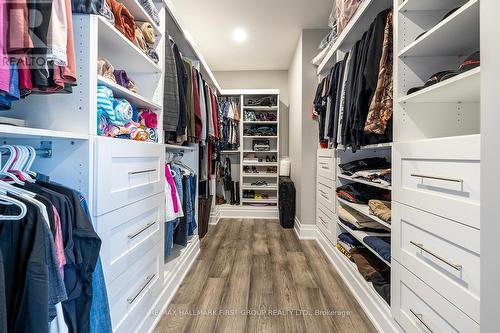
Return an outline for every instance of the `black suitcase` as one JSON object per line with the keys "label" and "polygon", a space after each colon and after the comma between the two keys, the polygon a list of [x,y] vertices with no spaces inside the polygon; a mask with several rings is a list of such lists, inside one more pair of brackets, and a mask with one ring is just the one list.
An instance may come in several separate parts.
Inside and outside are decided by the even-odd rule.
{"label": "black suitcase", "polygon": [[293,228],[294,226],[295,210],[296,192],[294,184],[290,177],[279,177],[279,213],[280,223],[283,228]]}

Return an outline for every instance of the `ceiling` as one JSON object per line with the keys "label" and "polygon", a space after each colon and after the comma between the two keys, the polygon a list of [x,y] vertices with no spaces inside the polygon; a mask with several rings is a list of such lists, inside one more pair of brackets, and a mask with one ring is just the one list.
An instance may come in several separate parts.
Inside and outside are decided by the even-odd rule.
{"label": "ceiling", "polygon": [[[334,0],[172,0],[177,13],[186,28],[193,37],[203,56],[213,71],[264,70],[285,70],[289,68],[300,34],[302,29],[326,28]],[[243,28],[248,34],[247,40],[240,44],[234,41],[232,35],[236,28]]]}

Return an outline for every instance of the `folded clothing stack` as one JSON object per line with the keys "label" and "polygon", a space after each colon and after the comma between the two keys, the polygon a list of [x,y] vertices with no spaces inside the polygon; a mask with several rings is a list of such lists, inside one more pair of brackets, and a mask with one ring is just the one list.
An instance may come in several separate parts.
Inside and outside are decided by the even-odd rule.
{"label": "folded clothing stack", "polygon": [[344,232],[339,235],[337,241],[337,247],[341,253],[342,253],[348,258],[352,261],[353,261],[350,251],[356,248],[357,247],[362,247],[362,244],[356,239],[351,235],[348,233]]}
{"label": "folded clothing stack", "polygon": [[140,141],[158,142],[157,123],[157,115],[153,111],[145,109],[139,110],[125,99],[119,98],[114,98],[113,91],[107,87],[102,85],[98,85],[97,90],[97,114],[98,124],[97,131],[98,135],[103,136],[130,139]]}
{"label": "folded clothing stack", "polygon": [[379,223],[374,221],[370,218],[361,214],[355,210],[347,206],[338,205],[337,212],[338,216],[342,223],[353,230],[359,230],[367,232],[376,232],[385,233],[389,232],[386,228]]}
{"label": "folded clothing stack", "polygon": [[371,182],[380,184],[386,186],[391,186],[391,168],[386,169],[374,169],[364,170],[358,171],[352,174],[352,178],[360,179]]}
{"label": "folded clothing stack", "polygon": [[337,196],[340,198],[356,204],[368,204],[369,200],[373,199],[378,200],[391,201],[391,195],[390,191],[383,189],[378,188],[368,185],[360,183],[352,183],[341,186],[336,189]]}
{"label": "folded clothing stack", "polygon": [[277,134],[277,130],[276,126],[252,126],[244,129],[244,135],[247,136],[276,136]]}
{"label": "folded clothing stack", "polygon": [[[137,21],[124,4],[116,0],[105,0],[104,4],[98,13],[116,27],[122,34],[139,48],[152,59],[155,63],[159,63],[159,57],[154,47],[156,43],[156,37],[153,26],[148,22],[141,22]],[[158,11],[151,0],[142,0],[139,2],[157,26],[160,24],[159,15]]]}
{"label": "folded clothing stack", "polygon": [[390,303],[390,268],[367,249],[362,247],[357,247],[349,251],[359,271],[365,280],[372,282],[375,290],[389,305]]}
{"label": "folded clothing stack", "polygon": [[338,165],[343,174],[351,176],[355,174],[356,172],[366,170],[382,170],[391,168],[391,164],[384,158],[376,157],[371,158],[367,158],[353,161],[346,163]]}
{"label": "folded clothing stack", "polygon": [[368,203],[369,208],[371,213],[377,217],[388,223],[392,222],[391,221],[391,202],[387,201],[379,200],[369,200]]}
{"label": "folded clothing stack", "polygon": [[110,61],[104,58],[102,58],[97,61],[97,74],[103,77],[112,82],[116,83],[125,88],[137,94],[137,87],[135,81],[129,78],[125,70],[115,70],[113,66]]}

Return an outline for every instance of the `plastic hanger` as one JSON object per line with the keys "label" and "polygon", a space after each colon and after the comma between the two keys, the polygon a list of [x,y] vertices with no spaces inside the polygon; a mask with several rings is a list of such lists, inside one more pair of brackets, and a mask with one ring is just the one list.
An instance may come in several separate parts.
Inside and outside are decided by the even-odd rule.
{"label": "plastic hanger", "polygon": [[36,172],[32,171],[31,172],[31,167],[35,160],[36,156],[36,149],[31,146],[25,146],[25,147],[28,151],[29,157],[24,167],[24,171],[29,175],[36,178],[37,174]]}
{"label": "plastic hanger", "polygon": [[24,176],[25,180],[29,182],[34,183],[35,181],[31,176],[31,175],[26,172],[25,167],[30,158],[31,153],[27,146],[22,145],[20,146],[14,146],[19,150],[20,156],[19,160],[15,165],[15,170],[17,170]]}
{"label": "plastic hanger", "polygon": [[15,183],[21,185],[25,185],[23,184],[25,183],[18,179],[16,175],[8,171],[11,164],[14,162],[15,158],[15,151],[13,146],[9,145],[2,145],[1,147],[0,145],[0,149],[7,149],[10,153],[10,154],[5,164],[0,170],[0,176],[5,176],[9,178]]}
{"label": "plastic hanger", "polygon": [[21,210],[19,214],[17,215],[0,215],[0,220],[19,220],[25,217],[27,213],[27,207],[25,204],[18,200],[14,198],[6,196],[6,192],[0,191],[0,198],[5,205],[5,203],[12,204],[18,206]]}
{"label": "plastic hanger", "polygon": [[14,159],[12,163],[9,167],[8,172],[10,172],[14,174],[22,181],[26,181],[26,179],[22,173],[18,170],[17,165],[23,158],[21,155],[21,153],[17,146],[13,146],[14,152]]}

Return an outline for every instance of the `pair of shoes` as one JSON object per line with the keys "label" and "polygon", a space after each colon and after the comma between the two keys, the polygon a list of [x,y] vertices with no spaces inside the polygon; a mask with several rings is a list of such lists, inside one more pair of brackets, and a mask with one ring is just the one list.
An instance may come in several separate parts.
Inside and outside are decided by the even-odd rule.
{"label": "pair of shoes", "polygon": [[243,169],[244,173],[250,173],[251,171],[250,172],[250,167],[248,166],[244,166]]}
{"label": "pair of shoes", "polygon": [[276,156],[273,155],[272,157],[266,156],[266,162],[277,162]]}
{"label": "pair of shoes", "polygon": [[254,198],[255,199],[263,199],[263,195],[260,193],[255,193]]}
{"label": "pair of shoes", "polygon": [[250,184],[253,186],[268,186],[268,183],[265,181],[260,180],[252,183]]}
{"label": "pair of shoes", "polygon": [[243,197],[246,198],[254,198],[255,194],[255,192],[251,190],[249,191],[250,190],[245,190],[243,193]]}
{"label": "pair of shoes", "polygon": [[259,173],[256,167],[257,166],[252,166],[252,172],[255,173]]}
{"label": "pair of shoes", "polygon": [[268,167],[267,169],[267,173],[277,173],[277,168],[275,167]]}

